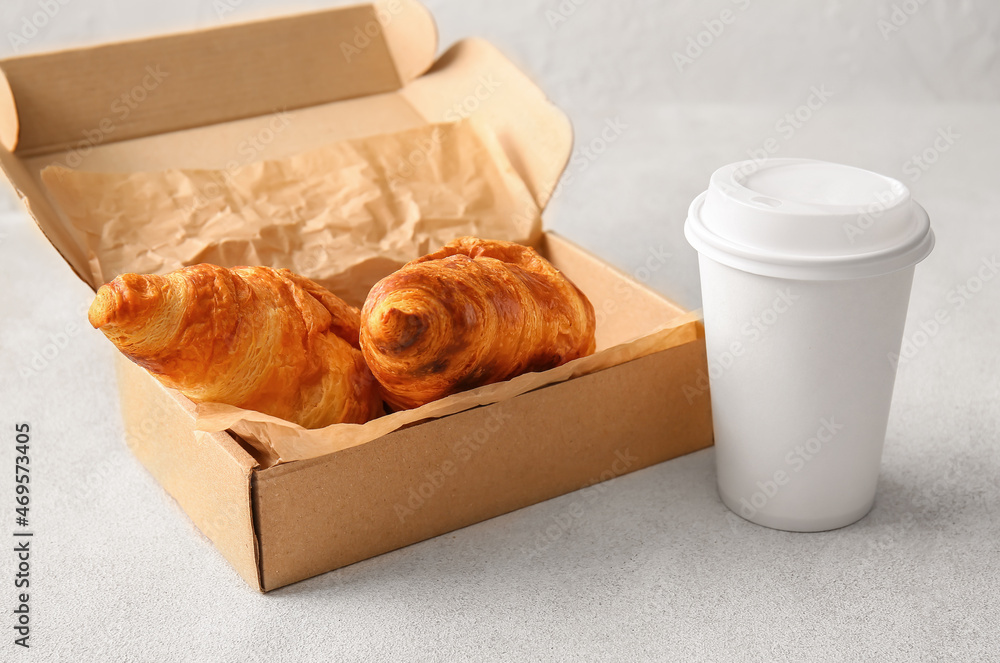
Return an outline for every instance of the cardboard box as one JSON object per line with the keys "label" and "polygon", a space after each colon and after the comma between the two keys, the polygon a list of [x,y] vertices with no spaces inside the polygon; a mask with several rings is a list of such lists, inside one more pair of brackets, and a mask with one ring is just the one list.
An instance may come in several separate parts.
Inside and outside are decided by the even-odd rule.
{"label": "cardboard box", "polygon": [[[39,171],[53,162],[105,171],[159,170],[169,168],[223,168],[241,137],[265,135],[271,115],[279,109],[294,118],[288,129],[259,147],[254,160],[284,156],[324,143],[472,116],[493,127],[509,159],[541,207],[545,205],[569,157],[572,141],[568,121],[520,71],[482,40],[460,41],[433,63],[437,40],[433,21],[422,5],[406,0],[381,2],[158,38],[7,59],[0,63],[0,164],[45,235],[82,279],[94,288],[83,240],[52,204],[40,182]],[[117,365],[128,446],[251,586],[267,591],[708,446],[713,442],[708,392],[691,388],[706,365],[702,327],[697,320],[685,323],[677,346],[500,402],[409,426],[364,444],[317,458],[263,468],[250,446],[231,434],[196,431],[192,403],[121,357]],[[561,238],[545,232],[539,249],[592,299],[600,319],[598,344],[605,346],[648,333],[685,311]]]}

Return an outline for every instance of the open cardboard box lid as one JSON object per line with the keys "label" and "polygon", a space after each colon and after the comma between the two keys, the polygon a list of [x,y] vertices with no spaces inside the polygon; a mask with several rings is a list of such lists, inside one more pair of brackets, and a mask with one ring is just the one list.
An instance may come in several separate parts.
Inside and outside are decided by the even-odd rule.
{"label": "open cardboard box lid", "polygon": [[[569,157],[573,139],[569,121],[529,79],[487,42],[475,38],[459,41],[435,62],[437,32],[429,12],[414,0],[380,0],[373,3],[147,39],[0,60],[0,165],[42,231],[80,278],[96,290],[100,285],[89,270],[85,239],[53,204],[38,174],[50,164],[107,172],[159,171],[174,168],[216,168],[293,155],[326,143],[468,118],[489,126],[540,208],[544,208]],[[276,112],[286,113],[289,121],[279,135],[269,128]]]}

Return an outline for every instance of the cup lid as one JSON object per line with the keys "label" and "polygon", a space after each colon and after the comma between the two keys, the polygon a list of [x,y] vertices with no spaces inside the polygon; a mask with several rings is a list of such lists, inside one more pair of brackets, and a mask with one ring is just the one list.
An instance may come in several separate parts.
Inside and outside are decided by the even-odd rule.
{"label": "cup lid", "polygon": [[713,260],[745,271],[774,277],[807,280],[836,280],[874,276],[906,268],[928,256],[935,242],[926,211],[912,199],[908,188],[898,180],[856,167],[809,159],[779,158],[732,163],[713,172],[708,189],[692,202],[685,226],[685,237],[695,249]]}

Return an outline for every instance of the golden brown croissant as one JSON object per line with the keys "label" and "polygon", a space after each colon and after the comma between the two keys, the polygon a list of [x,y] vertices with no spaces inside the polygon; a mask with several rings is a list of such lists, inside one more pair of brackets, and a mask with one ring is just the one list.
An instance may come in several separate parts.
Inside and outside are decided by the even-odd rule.
{"label": "golden brown croissant", "polygon": [[317,284],[286,269],[259,267],[224,268],[202,263],[163,275],[123,274],[99,289],[89,311],[89,318],[129,359],[149,370],[158,380],[197,401],[224,403],[273,415],[312,429],[340,422],[362,423],[383,413],[380,394],[358,348],[359,312]]}
{"label": "golden brown croissant", "polygon": [[512,243],[466,237],[453,241],[438,251],[411,262],[375,285],[362,308],[361,347],[373,375],[382,384],[384,400],[397,409],[411,408],[466,389],[508,379],[522,373],[549,369],[595,351],[595,310],[580,290],[531,248]]}

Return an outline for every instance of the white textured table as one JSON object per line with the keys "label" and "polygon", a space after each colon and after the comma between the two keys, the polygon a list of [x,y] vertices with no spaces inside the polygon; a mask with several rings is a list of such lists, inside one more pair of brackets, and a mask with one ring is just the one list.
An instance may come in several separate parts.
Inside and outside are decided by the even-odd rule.
{"label": "white textured table", "polygon": [[[264,595],[250,590],[125,448],[113,375],[111,345],[84,323],[90,296],[22,211],[0,214],[0,477],[0,513],[13,521],[13,422],[29,421],[32,428],[32,648],[23,653],[12,644],[14,553],[0,553],[0,609],[6,614],[0,660],[148,661],[411,660],[995,660],[1000,650],[1000,333],[1000,274],[985,265],[1000,257],[999,105],[952,102],[865,106],[830,101],[788,138],[774,126],[802,101],[776,105],[673,103],[636,94],[619,103],[572,108],[580,146],[592,140],[609,118],[628,126],[600,156],[577,161],[547,216],[551,226],[640,277],[650,250],[665,250],[673,256],[647,277],[651,284],[689,306],[698,305],[696,261],[680,234],[687,204],[705,185],[713,167],[738,159],[776,135],[781,155],[816,157],[864,166],[905,180],[931,216],[938,248],[917,270],[906,334],[916,350],[899,368],[877,503],[871,515],[849,528],[822,534],[789,534],[751,525],[728,513],[715,492],[712,449],[697,453]],[[939,129],[956,136],[916,178],[911,156],[932,148]],[[438,2],[446,41],[463,34],[461,9]],[[580,79],[559,90],[564,96],[600,82]],[[539,3],[530,3],[534,19],[547,29]],[[517,17],[504,29],[515,35]]]}

